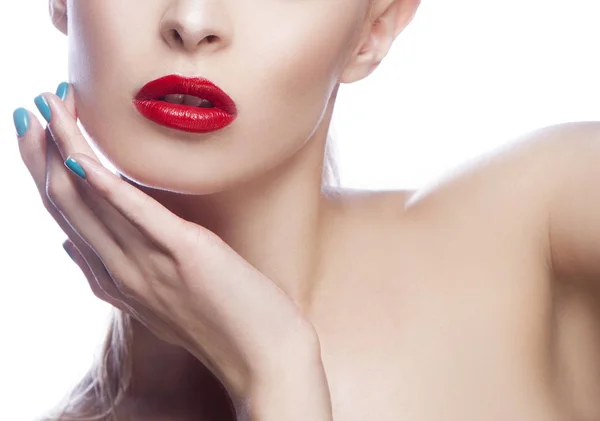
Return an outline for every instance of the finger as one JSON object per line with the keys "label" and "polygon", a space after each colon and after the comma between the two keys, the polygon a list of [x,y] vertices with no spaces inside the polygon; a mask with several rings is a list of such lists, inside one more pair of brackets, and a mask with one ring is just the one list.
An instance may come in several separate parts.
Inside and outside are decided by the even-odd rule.
{"label": "finger", "polygon": [[[65,192],[75,192],[75,180],[70,176],[62,163],[58,149],[49,131],[43,129],[37,118],[25,108],[15,110],[14,116],[15,124],[17,128],[20,153],[25,164],[33,178],[43,203],[45,207],[61,228],[74,244],[71,248],[74,259],[86,275],[94,293],[100,298],[114,305],[119,301],[124,301],[123,295],[108,275],[103,275],[101,283],[89,277],[90,271],[101,274],[106,272],[104,265],[97,255],[82,238],[53,203],[58,201],[49,197],[64,196],[64,193],[57,194],[54,186],[60,185]],[[48,177],[48,162],[52,160],[59,162],[54,166],[60,168],[59,172],[52,177]],[[73,116],[75,114],[73,97],[65,97],[69,103],[67,107]],[[72,200],[77,202],[77,193],[72,193]],[[85,209],[83,203],[80,208]],[[65,250],[69,249],[68,245]]]}
{"label": "finger", "polygon": [[66,98],[67,104],[71,104],[71,109],[58,97],[54,94],[46,92],[36,97],[34,100],[36,106],[44,118],[48,123],[48,128],[54,139],[58,147],[61,156],[65,159],[72,153],[79,152],[86,154],[99,162],[99,160],[86,140],[80,130],[72,113],[74,113],[74,94],[67,91]]}
{"label": "finger", "polygon": [[[71,241],[67,240],[69,243],[73,242],[75,248],[83,257],[92,271],[95,273],[101,273],[98,269],[102,268],[106,272],[103,263],[95,253],[77,234],[73,233],[73,235],[69,237]],[[57,87],[55,95],[61,99],[65,107],[71,116],[77,121],[77,114],[74,91],[68,82],[62,82]],[[46,130],[46,135],[47,141],[55,142],[52,134],[48,126]],[[118,295],[119,291],[113,284],[111,288],[107,288],[114,292],[112,295],[119,299]],[[69,179],[73,184],[76,184],[70,176]],[[53,147],[57,147],[55,143]],[[68,225],[66,221],[64,225]]]}
{"label": "finger", "polygon": [[[118,299],[121,295],[129,297],[124,290],[114,283],[112,279],[131,279],[134,275],[126,272],[132,268],[130,262],[119,244],[105,225],[101,223],[96,214],[82,200],[76,188],[70,187],[70,182],[64,179],[73,179],[64,165],[57,148],[54,142],[48,142],[46,167],[47,171],[46,195],[70,229],[74,234],[69,236],[76,244],[88,263],[96,274],[100,274],[100,287],[109,294]],[[103,200],[100,196],[92,201],[93,192],[88,187],[87,202]],[[110,271],[110,274],[104,273]]]}
{"label": "finger", "polygon": [[[112,269],[117,268],[124,270],[128,262],[121,247],[109,229],[99,220],[97,216],[83,200],[77,188],[73,187],[74,179],[65,167],[56,145],[52,142],[48,142],[47,148],[46,165],[47,172],[46,177],[46,195],[50,201],[77,235],[99,256],[106,266]],[[104,200],[98,195],[94,199],[94,192],[86,186],[81,186],[81,190],[88,190],[85,194],[87,203],[98,203]],[[103,205],[109,208],[108,204]],[[119,217],[117,213],[112,211]]]}
{"label": "finger", "polygon": [[[83,154],[77,153],[69,157],[65,164],[71,162],[76,174],[83,179],[96,191],[134,227],[153,243],[167,250],[178,248],[184,236],[191,236],[195,234],[187,222],[173,213],[153,198],[125,181],[105,168],[102,164]],[[124,237],[123,241],[128,241]]]}
{"label": "finger", "polygon": [[70,84],[66,82],[63,82],[58,85],[55,95],[61,99],[65,107],[74,119],[77,121],[77,115],[74,92]]}
{"label": "finger", "polygon": [[[104,172],[112,175],[111,181],[120,180],[119,187],[128,186],[130,191],[135,193],[132,204],[146,206],[147,202],[152,201],[155,209],[159,209],[170,216],[171,222],[169,228],[173,229],[173,224],[180,220],[148,196],[110,172],[103,167],[84,138],[73,117],[69,115],[68,110],[57,96],[48,93],[44,93],[36,98],[35,102],[43,116],[49,123],[49,128],[63,160],[74,153],[81,153],[85,154],[95,161]],[[90,203],[87,197],[82,197],[104,223],[107,229],[112,233],[115,240],[124,247],[133,241],[140,239],[122,220],[102,202]],[[116,210],[138,231],[156,244],[160,244],[167,239],[163,236],[150,235],[148,224],[140,224],[137,215],[140,211],[146,211],[146,209],[133,209],[133,213],[126,212],[127,208],[119,208],[118,204],[111,203]],[[150,221],[150,228],[161,224],[155,219],[161,215],[151,214],[154,219]],[[169,230],[162,229],[162,233],[170,234]],[[68,101],[72,100],[68,93],[66,97]],[[136,247],[126,247],[131,250]],[[134,242],[139,245],[139,240]],[[171,233],[170,237],[174,237]]]}
{"label": "finger", "polygon": [[46,166],[45,162],[46,150],[46,138],[44,130],[35,115],[24,108],[19,108],[13,113],[13,117],[17,126],[19,151],[22,159],[30,173],[41,196],[45,191],[45,182]]}
{"label": "finger", "polygon": [[109,292],[100,286],[93,272],[83,256],[77,249],[73,243],[67,240],[63,243],[63,247],[68,254],[81,270],[84,274],[94,295],[98,298],[120,309],[124,309],[118,298],[120,296],[120,292],[116,291]]}
{"label": "finger", "polygon": [[[33,179],[43,204],[46,209],[66,234],[77,243],[77,234],[73,231],[71,227],[49,199],[46,193],[46,161],[47,145],[54,143],[49,133],[43,129],[35,115],[24,108],[21,108],[15,111],[15,120],[20,120],[20,127],[18,141],[19,149],[21,157]],[[74,181],[69,177],[65,177],[64,182],[74,186]]]}
{"label": "finger", "polygon": [[[94,266],[70,240],[63,241],[63,247],[67,253],[83,272],[89,284],[92,291],[96,297],[125,312],[130,314],[161,338],[175,345],[181,345],[178,335],[172,336],[168,333],[176,331],[175,327],[167,324],[144,305],[138,302],[124,296],[118,289],[113,282],[105,282],[110,278],[103,265]],[[98,261],[96,255],[93,255],[93,262]]]}
{"label": "finger", "polygon": [[[63,162],[67,155],[75,151],[83,152],[92,156],[94,160],[99,161],[78,127],[74,116],[76,113],[74,91],[68,83],[64,82],[58,86],[56,93],[61,96],[45,93],[35,98],[35,102],[40,112],[49,123],[47,129],[51,134]],[[83,201],[101,221],[111,221],[106,226],[118,243],[120,237],[136,236],[135,232],[114,209],[106,204],[104,200],[92,194],[79,183],[69,176],[71,183],[64,183],[76,187]],[[55,186],[60,186],[65,180],[63,173],[67,171],[62,164],[55,167],[47,162],[58,162],[58,160],[47,160],[46,177],[46,183]],[[55,205],[64,215],[67,210],[56,201]],[[48,145],[50,151],[53,145]],[[65,99],[64,104],[61,98]]]}
{"label": "finger", "polygon": [[[14,111],[13,117],[17,128],[19,150],[22,158],[33,179],[44,206],[67,235],[71,237],[72,232],[69,226],[48,198],[46,192],[46,165],[47,143],[55,143],[48,129],[44,130],[36,116],[25,108],[20,108]],[[75,114],[74,105],[74,97],[71,95],[66,95],[67,102],[69,100],[68,108],[73,115]],[[75,185],[73,180],[69,178],[67,180],[71,185]],[[60,84],[58,91],[68,94],[64,89],[60,89]]]}
{"label": "finger", "polygon": [[[35,182],[40,194],[46,190],[42,187],[45,183],[45,178],[46,170],[45,166],[46,146],[46,141],[53,141],[51,133],[48,129],[44,130],[37,117],[24,108],[18,108],[13,115],[18,134],[20,154]],[[74,96],[66,83],[61,83],[57,89],[57,94],[61,94],[65,99],[65,106],[67,110],[72,116],[76,116]]]}
{"label": "finger", "polygon": [[133,302],[118,289],[110,277],[101,261],[93,252],[86,251],[76,247],[74,243],[67,239],[62,246],[72,259],[83,272],[94,295],[98,298],[108,303],[121,310],[129,313],[139,318],[143,311],[139,302]]}
{"label": "finger", "polygon": [[[62,215],[69,213],[65,203],[70,203],[81,212],[86,205],[101,220],[111,221],[111,224],[106,226],[111,234],[118,233],[125,235],[134,234],[133,230],[125,222],[121,216],[98,196],[90,195],[88,189],[82,188],[81,184],[69,175],[62,162],[64,158],[63,154],[68,153],[73,150],[86,151],[97,159],[78,127],[74,118],[75,112],[74,92],[67,83],[61,83],[57,89],[57,93],[62,97],[46,93],[36,97],[35,102],[40,112],[49,123],[48,129],[54,142],[47,142],[45,186],[45,194]],[[52,152],[56,146],[60,159],[54,159]],[[73,193],[76,189],[83,200],[77,200]],[[68,202],[59,200],[60,195],[69,198]],[[77,230],[74,225],[71,220],[70,226]],[[61,161],[59,165],[53,165],[53,163]],[[59,194],[50,193],[58,190]],[[60,99],[65,98],[66,104]]]}
{"label": "finger", "polygon": [[[43,129],[39,121],[34,114],[23,108],[15,110],[14,118],[18,133],[19,150],[22,158],[33,179],[44,206],[63,231],[83,253],[89,262],[95,254],[57,208],[53,202],[59,203],[59,199],[49,199],[48,189],[51,196],[61,196],[66,193],[54,193],[58,190],[70,192],[72,201],[77,202],[76,191],[76,180],[69,175],[68,171],[64,166],[56,145],[49,131]],[[53,156],[59,172],[54,171],[50,175],[47,167],[48,155]],[[67,108],[71,114],[75,115],[73,94],[66,94]],[[80,199],[82,210],[86,207]]]}
{"label": "finger", "polygon": [[[20,154],[33,179],[44,206],[63,231],[81,252],[91,267],[104,266],[97,256],[70,225],[48,197],[46,190],[46,170],[47,152],[59,154],[49,131],[43,129],[36,117],[25,108],[15,109],[14,118],[17,129]],[[63,172],[63,184],[68,189],[75,190],[74,180]],[[118,299],[120,293],[115,285],[103,288],[105,292]],[[102,294],[96,287],[95,293]],[[47,145],[51,145],[48,152]]]}

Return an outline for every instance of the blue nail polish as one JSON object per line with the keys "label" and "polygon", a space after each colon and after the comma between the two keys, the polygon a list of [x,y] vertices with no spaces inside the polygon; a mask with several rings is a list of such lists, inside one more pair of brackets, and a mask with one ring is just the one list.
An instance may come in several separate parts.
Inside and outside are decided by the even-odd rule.
{"label": "blue nail polish", "polygon": [[56,91],[56,95],[62,99],[60,100],[65,100],[68,94],[68,88],[69,84],[67,82],[63,82],[59,84]]}
{"label": "blue nail polish", "polygon": [[87,178],[86,177],[85,171],[83,169],[79,163],[78,163],[73,159],[69,157],[64,163],[71,171],[83,179]]}
{"label": "blue nail polish", "polygon": [[63,243],[63,248],[70,258],[75,262],[75,260],[67,248],[66,248],[64,244]]}
{"label": "blue nail polish", "polygon": [[13,113],[13,119],[15,127],[17,131],[18,136],[20,137],[24,136],[27,131],[29,127],[30,123],[29,115],[26,109],[22,108],[17,108]]}
{"label": "blue nail polish", "polygon": [[49,105],[46,100],[42,95],[38,95],[34,100],[36,106],[44,118],[47,122],[50,122],[51,116],[51,111]]}

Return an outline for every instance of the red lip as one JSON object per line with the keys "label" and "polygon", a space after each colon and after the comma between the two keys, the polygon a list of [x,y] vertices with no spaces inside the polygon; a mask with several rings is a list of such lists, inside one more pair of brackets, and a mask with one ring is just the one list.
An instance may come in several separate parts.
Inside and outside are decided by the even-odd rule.
{"label": "red lip", "polygon": [[[223,91],[207,79],[196,77],[186,77],[178,75],[168,75],[145,84],[133,100],[134,105],[142,115],[158,124],[168,127],[189,132],[204,133],[220,129],[230,124],[237,117],[237,110],[234,101]],[[205,99],[215,105],[211,108],[203,108],[180,104],[172,104],[158,99],[169,94],[183,94],[190,95]]]}

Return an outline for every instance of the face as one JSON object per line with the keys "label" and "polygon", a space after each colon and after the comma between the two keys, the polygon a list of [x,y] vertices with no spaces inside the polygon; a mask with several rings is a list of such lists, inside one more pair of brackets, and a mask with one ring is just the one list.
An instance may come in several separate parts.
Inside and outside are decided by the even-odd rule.
{"label": "face", "polygon": [[[353,53],[369,9],[369,0],[143,0],[68,0],[67,7],[70,60],[70,81],[75,85],[78,116],[94,144],[127,177],[142,185],[190,194],[205,194],[218,191],[256,176],[286,161],[307,144],[323,117],[340,76]],[[204,77],[216,84],[235,101],[238,113],[236,119],[223,129],[206,133],[191,133],[161,126],[142,117],[132,102],[140,88],[148,82],[169,74]]]}

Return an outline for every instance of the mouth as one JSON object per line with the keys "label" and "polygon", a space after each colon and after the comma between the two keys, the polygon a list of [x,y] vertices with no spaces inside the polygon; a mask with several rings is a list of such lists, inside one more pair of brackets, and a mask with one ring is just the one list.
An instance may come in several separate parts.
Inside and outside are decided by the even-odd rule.
{"label": "mouth", "polygon": [[206,79],[198,77],[188,77],[177,75],[168,75],[150,82],[143,86],[135,97],[133,102],[135,106],[142,115],[150,120],[161,125],[190,132],[206,132],[216,130],[224,127],[231,123],[237,116],[237,109],[234,101],[222,90],[213,83]]}
{"label": "mouth", "polygon": [[166,102],[174,104],[180,104],[202,108],[215,108],[214,104],[210,101],[196,96],[183,94],[169,94],[158,98],[157,100]]}

